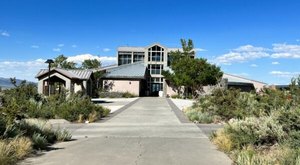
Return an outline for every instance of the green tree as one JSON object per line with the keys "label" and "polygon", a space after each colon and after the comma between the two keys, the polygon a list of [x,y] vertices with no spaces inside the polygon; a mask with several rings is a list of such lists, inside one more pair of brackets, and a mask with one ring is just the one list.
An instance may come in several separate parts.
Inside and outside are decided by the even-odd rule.
{"label": "green tree", "polygon": [[96,59],[86,59],[88,60],[84,60],[82,63],[82,66],[80,66],[84,69],[94,69],[102,67],[101,66],[101,62]]}
{"label": "green tree", "polygon": [[66,69],[76,69],[76,63],[68,61],[67,62],[67,57],[63,55],[60,55],[54,59],[54,63],[52,64],[51,65],[52,68],[55,67]]}
{"label": "green tree", "polygon": [[220,68],[207,62],[207,60],[203,58],[194,58],[195,55],[193,43],[189,38],[187,43],[185,39],[181,39],[182,51],[178,50],[174,52],[171,52],[171,64],[170,66],[171,70],[163,71],[162,75],[163,74],[167,81],[177,89],[179,95],[180,95],[181,87],[183,87],[186,98],[188,94],[192,94],[193,97],[197,97],[198,93],[203,91],[203,86],[210,85],[214,85],[218,83],[221,78],[223,74],[220,69]]}
{"label": "green tree", "polygon": [[[101,67],[101,61],[99,61],[96,59],[87,59],[82,62],[81,68],[86,69],[96,69]],[[94,84],[94,89],[96,89],[94,92],[93,90],[93,95],[97,95],[98,91],[97,93],[97,89],[101,86],[100,81],[101,77],[103,76],[103,72],[101,71],[95,71],[93,75],[94,75],[95,80],[96,80]]]}

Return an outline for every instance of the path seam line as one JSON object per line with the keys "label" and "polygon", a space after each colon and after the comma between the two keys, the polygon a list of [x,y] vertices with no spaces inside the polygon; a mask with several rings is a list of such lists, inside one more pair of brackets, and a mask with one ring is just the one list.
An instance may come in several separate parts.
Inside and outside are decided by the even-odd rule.
{"label": "path seam line", "polygon": [[98,123],[102,123],[107,121],[111,119],[120,113],[127,109],[134,104],[139,100],[141,99],[140,97],[135,100],[125,105],[112,113],[108,116],[96,122]]}
{"label": "path seam line", "polygon": [[189,121],[189,120],[183,113],[173,102],[171,99],[167,98],[167,101],[170,106],[172,111],[174,112],[176,116],[179,120],[181,123],[191,123],[191,121]]}

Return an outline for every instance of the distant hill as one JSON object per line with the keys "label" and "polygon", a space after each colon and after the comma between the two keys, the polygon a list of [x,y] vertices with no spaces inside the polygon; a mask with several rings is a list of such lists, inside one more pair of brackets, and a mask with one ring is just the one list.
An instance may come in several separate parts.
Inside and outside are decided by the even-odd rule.
{"label": "distant hill", "polygon": [[[0,86],[2,89],[13,88],[14,87],[10,80],[10,78],[6,78],[0,77]],[[21,83],[23,80],[17,79],[16,78],[17,84],[17,85]]]}

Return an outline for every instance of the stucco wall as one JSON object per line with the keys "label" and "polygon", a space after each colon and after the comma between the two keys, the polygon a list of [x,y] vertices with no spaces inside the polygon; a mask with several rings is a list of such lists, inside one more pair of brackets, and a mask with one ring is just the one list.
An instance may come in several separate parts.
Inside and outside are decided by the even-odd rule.
{"label": "stucco wall", "polygon": [[74,93],[75,93],[82,90],[82,87],[81,82],[74,82]]}
{"label": "stucco wall", "polygon": [[[109,84],[111,84],[112,89],[111,87],[110,91],[117,92],[129,92],[138,96],[139,96],[140,85],[140,81],[138,80],[103,80],[105,81]],[[105,84],[104,82],[103,84]]]}
{"label": "stucco wall", "polygon": [[177,91],[176,93],[175,89],[173,89],[170,85],[169,87],[168,83],[165,83],[166,89],[166,96],[170,96],[171,97],[173,95],[177,95]]}
{"label": "stucco wall", "polygon": [[253,82],[253,84],[257,92],[261,91],[266,85],[267,84],[257,82]]}

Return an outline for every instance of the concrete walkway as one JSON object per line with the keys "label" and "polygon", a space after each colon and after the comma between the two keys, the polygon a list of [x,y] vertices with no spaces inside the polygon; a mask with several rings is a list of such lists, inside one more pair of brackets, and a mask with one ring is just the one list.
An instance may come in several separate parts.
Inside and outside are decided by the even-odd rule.
{"label": "concrete walkway", "polygon": [[177,117],[165,98],[141,98],[135,103],[117,115],[103,123],[94,123],[83,126],[73,131],[73,136],[76,140],[71,142],[61,143],[54,145],[57,150],[50,151],[41,156],[34,158],[28,158],[20,164],[39,164],[43,165],[62,164],[78,165],[85,164],[94,165],[98,164],[105,165],[132,165],[137,164],[148,165],[167,165],[171,164],[180,165],[231,164],[231,160],[223,153],[217,150],[209,141],[208,137],[193,123],[182,123]]}

